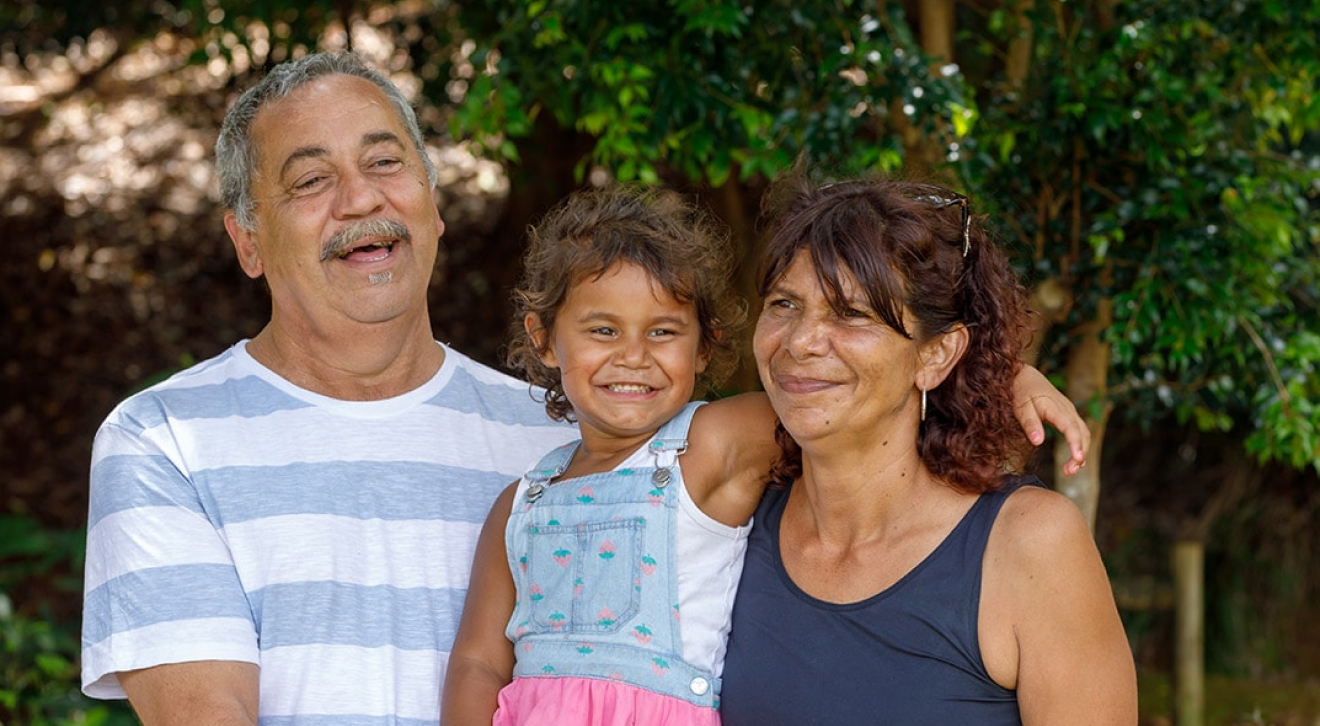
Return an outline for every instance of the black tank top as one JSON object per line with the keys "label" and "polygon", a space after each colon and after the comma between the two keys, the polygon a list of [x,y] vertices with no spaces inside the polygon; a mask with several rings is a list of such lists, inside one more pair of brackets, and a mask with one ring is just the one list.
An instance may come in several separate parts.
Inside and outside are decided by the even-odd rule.
{"label": "black tank top", "polygon": [[724,726],[855,726],[868,725],[904,726],[1021,725],[1015,693],[1001,687],[988,676],[979,651],[978,620],[982,560],[990,529],[1007,496],[1024,484],[1041,485],[1034,477],[1011,477],[1000,490],[982,495],[944,541],[920,564],[889,588],[865,600],[848,604],[827,603],[810,597],[791,582],[779,556],[780,521],[789,490],[768,490],[758,509],[732,617],[732,628],[723,676],[721,714]]}

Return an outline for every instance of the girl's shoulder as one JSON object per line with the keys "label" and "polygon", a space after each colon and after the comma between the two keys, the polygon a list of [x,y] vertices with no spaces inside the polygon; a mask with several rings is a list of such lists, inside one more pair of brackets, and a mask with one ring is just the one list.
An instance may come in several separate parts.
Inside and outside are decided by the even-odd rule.
{"label": "girl's shoulder", "polygon": [[756,428],[750,434],[767,428],[772,438],[777,417],[766,395],[761,392],[750,392],[719,399],[700,407],[693,419],[693,427],[726,426],[732,424],[742,424]]}
{"label": "girl's shoulder", "polygon": [[727,525],[740,526],[750,517],[760,499],[771,466],[780,453],[775,437],[776,417],[764,394],[752,393],[719,400],[701,407],[694,416],[689,436],[689,449],[683,463],[684,476],[690,496],[703,512]]}

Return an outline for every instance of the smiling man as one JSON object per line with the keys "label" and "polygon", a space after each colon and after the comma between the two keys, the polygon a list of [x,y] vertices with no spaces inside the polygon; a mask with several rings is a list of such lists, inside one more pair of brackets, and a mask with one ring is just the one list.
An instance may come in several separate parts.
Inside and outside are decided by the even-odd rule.
{"label": "smiling man", "polygon": [[434,341],[425,298],[444,226],[432,196],[436,178],[412,110],[398,89],[351,54],[317,54],[279,66],[240,98],[225,120],[216,149],[227,228],[243,271],[266,280],[272,300],[271,320],[256,336],[123,402],[97,434],[92,463],[83,638],[83,689],[94,698],[129,698],[144,724],[383,725],[434,724],[438,719],[439,689],[464,597],[477,534],[495,495],[529,463],[520,452],[545,451],[574,437],[574,429],[550,422],[525,385]]}

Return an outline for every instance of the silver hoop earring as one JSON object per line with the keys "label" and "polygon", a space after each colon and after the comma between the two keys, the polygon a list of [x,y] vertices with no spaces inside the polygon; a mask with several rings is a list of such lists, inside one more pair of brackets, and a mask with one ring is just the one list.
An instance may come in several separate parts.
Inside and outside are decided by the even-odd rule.
{"label": "silver hoop earring", "polygon": [[920,417],[921,422],[924,422],[926,418],[927,404],[927,390],[923,386],[922,391]]}

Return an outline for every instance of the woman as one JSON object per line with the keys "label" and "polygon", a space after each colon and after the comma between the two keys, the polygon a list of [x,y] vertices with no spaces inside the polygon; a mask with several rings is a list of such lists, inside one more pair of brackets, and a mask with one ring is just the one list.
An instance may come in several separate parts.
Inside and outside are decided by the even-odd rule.
{"label": "woman", "polygon": [[1024,454],[1012,411],[1011,387],[1028,318],[1022,288],[970,215],[966,198],[939,187],[891,181],[853,181],[816,188],[800,178],[779,184],[761,279],[762,308],[753,343],[761,379],[782,424],[776,482],[758,509],[734,610],[721,705],[725,726],[893,724],[1135,724],[1136,691],[1133,661],[1101,561],[1078,508],[1034,479],[1007,474]]}

